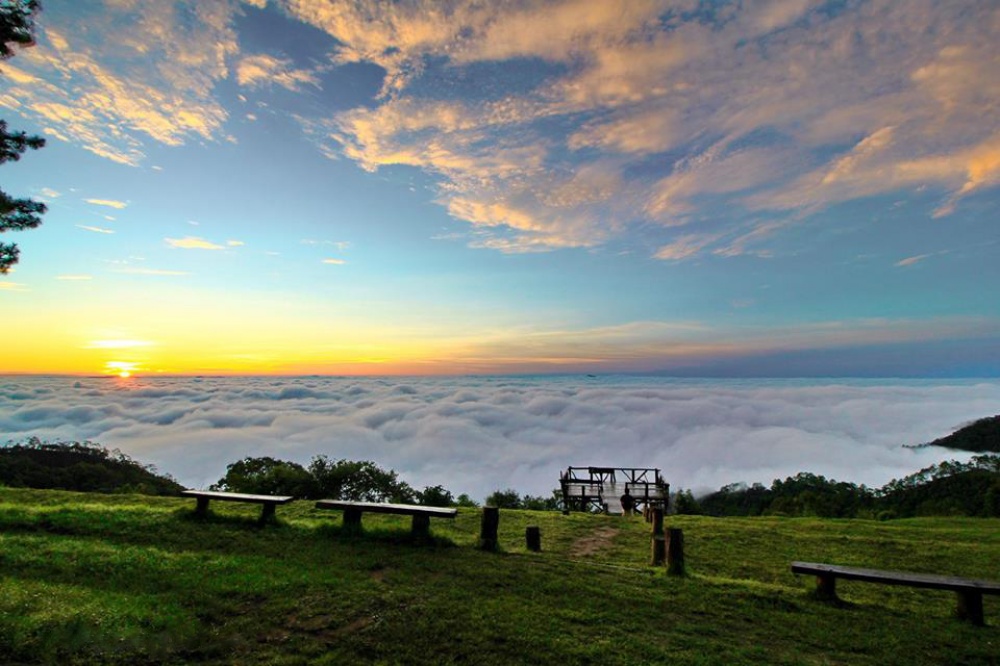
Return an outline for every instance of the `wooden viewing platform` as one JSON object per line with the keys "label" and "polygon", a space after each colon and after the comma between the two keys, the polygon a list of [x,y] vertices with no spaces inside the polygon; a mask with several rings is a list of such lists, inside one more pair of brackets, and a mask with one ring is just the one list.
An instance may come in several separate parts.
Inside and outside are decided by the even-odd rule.
{"label": "wooden viewing platform", "polygon": [[633,509],[654,508],[666,510],[669,498],[669,484],[665,483],[658,468],[593,467],[570,467],[559,475],[564,508],[568,510],[589,511],[600,511],[611,514],[623,514],[624,510],[620,498],[627,493],[634,501]]}

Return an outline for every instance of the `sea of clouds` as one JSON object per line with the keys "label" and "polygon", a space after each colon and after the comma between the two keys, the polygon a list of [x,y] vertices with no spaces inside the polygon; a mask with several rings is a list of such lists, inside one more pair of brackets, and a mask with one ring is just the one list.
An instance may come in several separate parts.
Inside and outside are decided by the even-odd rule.
{"label": "sea of clouds", "polygon": [[908,449],[902,445],[928,442],[978,418],[1000,413],[1000,381],[680,380],[636,377],[488,378],[343,378],[315,377],[101,378],[0,376],[0,433],[4,442],[35,436],[51,440],[92,440],[158,468],[190,487],[204,487],[222,477],[228,464],[246,456],[269,456],[307,464],[314,455],[374,461],[418,488],[438,484],[480,500],[495,489],[512,487],[523,493],[547,496],[558,484],[559,472],[571,465],[659,467],[672,487],[705,492],[736,481],[765,483],[806,470],[840,480],[878,486],[946,458],[966,459],[969,455],[934,448]]}

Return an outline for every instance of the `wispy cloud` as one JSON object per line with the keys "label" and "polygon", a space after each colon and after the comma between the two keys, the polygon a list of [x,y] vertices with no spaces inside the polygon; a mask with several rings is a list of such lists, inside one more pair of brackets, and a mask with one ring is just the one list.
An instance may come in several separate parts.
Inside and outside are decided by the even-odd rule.
{"label": "wispy cloud", "polygon": [[125,274],[139,275],[160,276],[185,276],[190,275],[190,272],[165,269],[159,269],[132,267],[125,268],[117,269],[113,272]]}
{"label": "wispy cloud", "polygon": [[266,54],[258,54],[244,57],[237,65],[236,69],[237,81],[241,86],[256,87],[267,85],[278,85],[294,91],[300,89],[304,84],[318,87],[319,83],[316,73],[306,70],[294,69],[290,60],[285,59]]}
{"label": "wispy cloud", "polygon": [[128,203],[123,201],[108,199],[100,199],[93,198],[89,199],[85,199],[86,203],[90,203],[90,204],[118,209],[123,209],[127,207]]}
{"label": "wispy cloud", "polygon": [[180,239],[168,238],[163,239],[171,248],[210,250],[224,250],[225,246],[217,244],[199,237],[188,236]]}
{"label": "wispy cloud", "polygon": [[110,229],[99,227],[86,225],[82,225],[78,224],[77,227],[87,231],[104,234],[113,234],[116,232]]}
{"label": "wispy cloud", "polygon": [[346,264],[346,260],[331,258],[326,258],[322,260],[322,264],[338,265],[342,265]]}
{"label": "wispy cloud", "polygon": [[87,274],[64,274],[56,276],[56,280],[71,281],[88,281],[92,279],[92,276]]}
{"label": "wispy cloud", "polygon": [[84,348],[93,349],[123,349],[147,347],[151,346],[155,343],[147,340],[127,339],[108,339],[106,340],[94,340],[87,343]]}
{"label": "wispy cloud", "polygon": [[[279,3],[288,16],[321,29],[337,41],[336,52],[311,69],[274,53],[241,53],[236,31],[240,2],[197,3],[185,9],[164,0],[98,1],[81,5],[72,19],[55,12],[42,26],[38,45],[3,67],[12,85],[0,104],[38,118],[48,133],[116,161],[138,165],[150,140],[175,147],[191,140],[225,140],[229,111],[222,102],[220,82],[229,80],[249,89],[280,85],[310,103],[293,111],[307,134],[329,157],[350,159],[369,172],[400,164],[425,171],[438,181],[437,202],[465,226],[467,244],[511,253],[596,247],[625,238],[637,247],[668,247],[667,258],[767,253],[770,240],[828,206],[924,186],[937,196],[927,215],[949,216],[971,196],[1000,184],[1000,130],[994,119],[1000,96],[995,29],[1000,15],[992,3],[851,3],[835,11],[815,0],[717,4],[669,0],[561,0],[514,3],[420,0],[410,2],[289,0]],[[325,67],[368,62],[385,70],[382,92],[373,103],[335,112],[316,106],[314,90]],[[710,243],[684,251],[670,227],[688,225],[685,234],[732,239],[744,235],[748,216],[756,216],[755,234],[724,248]],[[483,68],[508,69],[517,73],[463,95],[455,81],[494,80]],[[96,42],[88,35],[116,35]]]}
{"label": "wispy cloud", "polygon": [[245,246],[245,242],[240,240],[231,240],[226,240],[226,245],[230,247],[240,247]]}
{"label": "wispy cloud", "polygon": [[11,281],[0,281],[0,291],[27,291],[27,285]]}
{"label": "wispy cloud", "polygon": [[18,108],[37,117],[46,127],[46,133],[59,139],[76,142],[96,154],[120,163],[138,165],[144,157],[144,143],[150,139],[168,145],[179,145],[192,136],[210,140],[220,133],[228,113],[214,97],[214,83],[229,76],[227,61],[238,49],[232,23],[238,5],[231,2],[200,3],[187,9],[159,0],[139,0],[125,3],[111,2],[75,3],[73,13],[48,12],[39,26],[38,45],[19,56],[10,94],[0,98],[0,105]]}
{"label": "wispy cloud", "polygon": [[[725,235],[740,234],[739,212],[768,214],[753,239],[757,244],[826,206],[907,188],[932,185],[945,197],[932,213],[948,215],[962,197],[1000,182],[996,124],[982,121],[1000,101],[1000,76],[992,30],[998,15],[984,5],[969,11],[927,0],[826,12],[811,0],[789,0],[707,11],[696,20],[685,20],[674,3],[649,1],[621,6],[593,0],[507,5],[415,3],[389,11],[377,2],[359,2],[347,7],[302,0],[291,4],[292,14],[327,31],[345,45],[339,56],[343,61],[371,61],[388,70],[383,104],[340,113],[332,120],[307,121],[306,126],[331,156],[345,155],[371,171],[393,164],[416,166],[441,178],[441,202],[452,216],[472,224],[471,245],[510,251],[593,246],[652,225],[702,224],[708,204],[737,212]],[[524,68],[519,91],[500,90],[474,102],[449,96],[448,77],[476,63],[495,63],[517,58],[533,58],[562,66],[536,79]],[[569,188],[574,176],[600,163],[616,199],[599,196],[602,188],[579,189],[594,196],[574,203],[549,194]],[[710,248],[676,245],[664,255],[694,257]],[[720,252],[721,257],[746,252],[745,243]]]}
{"label": "wispy cloud", "polygon": [[920,262],[932,256],[935,253],[929,253],[909,257],[899,261],[894,264],[895,267],[906,267],[911,266]]}

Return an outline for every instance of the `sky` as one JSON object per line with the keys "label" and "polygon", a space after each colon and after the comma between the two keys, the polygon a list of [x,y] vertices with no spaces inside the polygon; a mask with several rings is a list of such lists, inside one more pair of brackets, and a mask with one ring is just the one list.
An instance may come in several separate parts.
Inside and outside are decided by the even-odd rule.
{"label": "sky", "polygon": [[507,488],[546,498],[558,485],[559,473],[570,466],[657,467],[674,491],[683,488],[702,494],[732,483],[764,483],[805,472],[877,488],[944,460],[968,460],[972,454],[933,447],[906,448],[943,437],[971,421],[1000,412],[1000,382],[993,380],[925,380],[681,379],[660,377],[563,375],[558,377],[132,377],[0,376],[0,431],[16,442],[35,436],[47,441],[93,441],[170,474],[187,487],[204,488],[224,477],[227,465],[249,456],[268,456],[307,465],[315,455],[352,460],[372,460],[418,489],[438,485],[481,501],[490,493]]}
{"label": "sky", "polygon": [[1000,6],[993,2],[798,0],[723,2],[676,0],[453,1],[219,0],[46,0],[37,18],[36,44],[0,64],[0,115],[11,127],[46,136],[47,145],[0,169],[4,191],[47,202],[43,227],[3,236],[21,245],[21,262],[0,280],[4,333],[0,372],[106,374],[332,374],[659,373],[683,376],[1000,376],[1000,232]]}

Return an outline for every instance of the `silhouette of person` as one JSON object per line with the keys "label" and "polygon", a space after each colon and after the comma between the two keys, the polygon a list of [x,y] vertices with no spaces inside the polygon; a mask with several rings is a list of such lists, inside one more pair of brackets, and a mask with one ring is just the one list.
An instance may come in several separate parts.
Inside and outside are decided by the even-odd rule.
{"label": "silhouette of person", "polygon": [[625,515],[632,515],[635,504],[635,500],[631,495],[628,488],[626,488],[625,493],[619,499]]}

